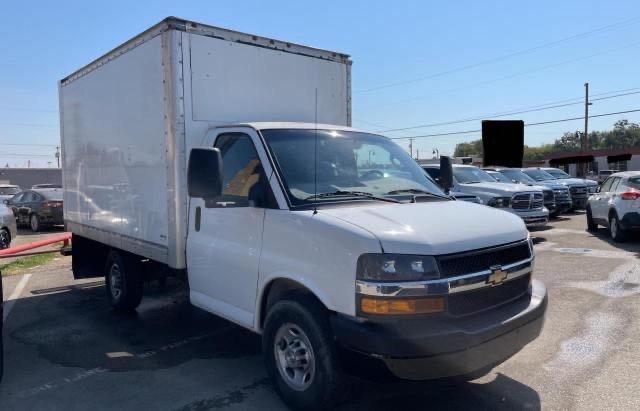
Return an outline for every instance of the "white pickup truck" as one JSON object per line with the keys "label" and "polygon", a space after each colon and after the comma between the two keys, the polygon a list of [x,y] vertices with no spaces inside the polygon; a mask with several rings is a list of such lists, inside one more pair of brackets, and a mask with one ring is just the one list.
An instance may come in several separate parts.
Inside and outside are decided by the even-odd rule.
{"label": "white pickup truck", "polygon": [[544,285],[533,278],[534,253],[529,235],[520,217],[487,207],[451,199],[440,190],[401,147],[385,137],[351,128],[350,59],[346,55],[176,19],[169,18],[60,81],[60,99],[66,227],[73,233],[73,273],[77,277],[105,276],[108,300],[117,311],[135,310],[141,300],[144,281],[169,274],[187,279],[192,304],[262,335],[265,363],[278,394],[294,409],[326,409],[345,397],[349,372],[372,372],[412,380],[459,376],[478,377],[514,354],[540,334],[548,299]]}

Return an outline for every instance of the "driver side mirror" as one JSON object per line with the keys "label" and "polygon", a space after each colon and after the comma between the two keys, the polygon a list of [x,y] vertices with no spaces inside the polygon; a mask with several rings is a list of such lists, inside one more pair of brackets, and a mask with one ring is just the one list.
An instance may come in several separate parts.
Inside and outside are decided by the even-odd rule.
{"label": "driver side mirror", "polygon": [[211,199],[220,196],[222,192],[223,166],[220,150],[216,148],[193,148],[190,153],[187,175],[188,187],[188,193],[190,197],[206,199]]}
{"label": "driver side mirror", "polygon": [[601,186],[599,186],[597,187],[595,192],[598,193],[602,192],[601,191]]}
{"label": "driver side mirror", "polygon": [[440,156],[440,179],[439,183],[447,195],[448,195],[450,191],[453,186],[453,179],[452,162],[450,157],[446,156]]}

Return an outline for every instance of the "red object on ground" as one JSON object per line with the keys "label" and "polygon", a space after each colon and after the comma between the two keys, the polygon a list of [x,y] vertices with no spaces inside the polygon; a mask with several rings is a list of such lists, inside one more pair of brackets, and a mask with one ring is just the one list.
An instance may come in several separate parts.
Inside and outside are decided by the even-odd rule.
{"label": "red object on ground", "polygon": [[0,256],[11,255],[25,251],[59,242],[64,242],[66,246],[71,238],[71,233],[65,233],[60,235],[46,239],[12,247],[6,249],[0,250]]}

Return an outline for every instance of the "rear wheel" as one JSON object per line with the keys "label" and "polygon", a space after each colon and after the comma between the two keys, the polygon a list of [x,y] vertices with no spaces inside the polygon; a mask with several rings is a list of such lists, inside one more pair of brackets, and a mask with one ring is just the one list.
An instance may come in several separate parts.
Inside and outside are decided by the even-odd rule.
{"label": "rear wheel", "polygon": [[105,272],[105,285],[107,297],[111,305],[116,311],[123,312],[132,312],[140,303],[142,298],[143,288],[143,280],[140,274],[136,269],[136,265],[134,259],[115,251],[111,251],[108,256]]}
{"label": "rear wheel", "polygon": [[267,370],[278,393],[285,402],[294,409],[314,410],[331,409],[343,399],[348,389],[344,376],[339,363],[335,345],[333,341],[327,315],[323,307],[313,298],[302,296],[297,296],[278,302],[269,310],[265,323],[263,338],[263,353]]}
{"label": "rear wheel", "polygon": [[40,220],[37,214],[32,214],[29,221],[31,230],[34,232],[38,232],[41,228]]}
{"label": "rear wheel", "polygon": [[609,231],[612,239],[617,242],[622,242],[626,240],[628,236],[628,232],[621,227],[619,219],[615,212],[610,215],[609,221]]}
{"label": "rear wheel", "polygon": [[598,224],[593,220],[592,213],[592,212],[589,206],[586,210],[587,230],[590,231],[596,231],[598,228]]}
{"label": "rear wheel", "polygon": [[5,249],[10,247],[11,240],[11,236],[7,229],[3,228],[4,229],[0,229],[0,249]]}

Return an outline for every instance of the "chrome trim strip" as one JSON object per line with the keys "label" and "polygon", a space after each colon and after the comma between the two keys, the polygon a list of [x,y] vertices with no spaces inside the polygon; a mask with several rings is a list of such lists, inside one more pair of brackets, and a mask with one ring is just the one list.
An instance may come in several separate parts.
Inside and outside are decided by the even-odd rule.
{"label": "chrome trim strip", "polygon": [[[363,295],[382,297],[416,297],[452,294],[481,288],[495,286],[487,283],[488,277],[493,273],[492,270],[483,270],[483,271],[442,279],[413,282],[380,283],[358,280],[356,282],[356,293]],[[504,282],[512,280],[531,273],[533,269],[533,257],[501,267],[503,272],[504,270],[507,274]]]}

